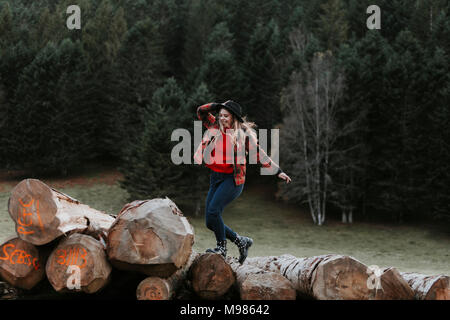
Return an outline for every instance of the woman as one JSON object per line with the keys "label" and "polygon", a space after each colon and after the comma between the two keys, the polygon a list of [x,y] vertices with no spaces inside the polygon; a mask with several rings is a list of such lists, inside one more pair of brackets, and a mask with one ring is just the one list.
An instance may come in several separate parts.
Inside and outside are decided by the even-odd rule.
{"label": "woman", "polygon": [[[288,183],[292,180],[276,165],[258,145],[255,133],[251,130],[255,125],[242,118],[240,105],[233,101],[229,100],[224,103],[209,103],[198,107],[197,112],[198,117],[207,129],[202,141],[194,156],[195,162],[200,165],[204,159],[207,167],[211,169],[210,186],[206,201],[206,226],[215,233],[217,247],[213,249],[208,249],[207,252],[218,253],[226,257],[227,251],[227,238],[237,245],[240,253],[239,264],[243,263],[247,257],[249,248],[253,244],[253,240],[248,237],[241,236],[225,225],[222,219],[222,212],[227,205],[241,194],[245,181],[246,165],[245,154],[252,154],[256,156],[256,160],[264,167],[273,169],[279,177]],[[212,113],[219,111],[219,122]]]}

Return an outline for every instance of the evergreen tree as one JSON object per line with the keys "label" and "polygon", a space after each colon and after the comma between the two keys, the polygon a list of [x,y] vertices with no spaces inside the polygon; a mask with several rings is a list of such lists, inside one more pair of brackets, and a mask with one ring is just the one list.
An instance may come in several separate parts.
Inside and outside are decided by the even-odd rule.
{"label": "evergreen tree", "polygon": [[199,203],[207,190],[205,186],[205,176],[198,173],[202,169],[192,164],[183,164],[177,165],[173,163],[171,158],[172,148],[179,142],[171,141],[172,132],[176,129],[185,129],[192,132],[193,128],[193,118],[195,114],[192,110],[199,100],[207,101],[210,97],[205,85],[200,86],[193,94],[191,98],[187,99],[185,94],[172,77],[166,81],[164,86],[156,90],[153,96],[151,106],[145,113],[145,127],[142,136],[138,138],[134,144],[130,144],[121,169],[125,178],[120,185],[127,190],[130,195],[130,199],[148,199],[158,197],[168,197],[177,203],[181,210],[185,212],[199,211]]}
{"label": "evergreen tree", "polygon": [[26,66],[21,73],[13,102],[15,107],[14,112],[9,113],[7,129],[4,138],[4,142],[7,146],[10,166],[16,169],[28,169],[33,174],[48,172],[66,173],[68,169],[89,157],[93,148],[91,141],[92,115],[84,107],[82,90],[83,84],[83,63],[80,44],[65,40],[58,46],[51,42],[38,53],[30,65]]}
{"label": "evergreen tree", "polygon": [[[356,38],[353,40],[358,40],[362,39],[365,35],[367,31],[367,20],[369,16],[366,12],[368,7],[373,4],[380,6],[382,5],[379,2],[375,3],[370,0],[344,0],[345,6],[347,13],[346,17],[348,22],[348,34],[349,38]],[[385,22],[383,18],[384,9],[381,13],[381,27],[383,28]],[[384,8],[383,6],[379,9]]]}
{"label": "evergreen tree", "polygon": [[434,26],[431,33],[431,38],[429,43],[427,43],[427,47],[436,48],[434,47],[439,47],[443,49],[448,53],[450,52],[450,8],[447,8],[447,10],[440,12],[436,19]]}
{"label": "evergreen tree", "polygon": [[164,78],[171,76],[173,76],[177,79],[183,79],[189,69],[185,69],[183,63],[184,46],[186,42],[187,34],[186,18],[190,1],[166,0],[154,0],[152,5],[150,6],[151,10],[150,16],[152,20],[158,22],[158,33],[163,42],[164,54],[166,57],[169,70],[165,74]]}
{"label": "evergreen tree", "polygon": [[144,111],[147,105],[150,105],[154,91],[163,84],[163,76],[168,68],[166,58],[163,52],[163,44],[158,32],[157,27],[149,18],[138,22],[129,30],[118,55],[117,63],[114,64],[115,80],[112,84],[115,86],[114,93],[118,107],[115,110],[111,115],[113,123],[114,131],[110,132],[110,136],[116,143],[116,147],[121,153],[130,140],[142,134],[144,123]]}
{"label": "evergreen tree", "polygon": [[432,1],[420,0],[416,0],[413,5],[410,5],[411,14],[410,16],[410,20],[407,26],[413,33],[417,39],[423,42],[430,38],[434,28],[436,27],[436,23],[439,23],[439,18],[440,14],[444,14],[448,9],[449,4],[447,0],[436,0]]}
{"label": "evergreen tree", "polygon": [[214,28],[208,39],[205,51],[205,57],[203,63],[197,72],[192,72],[195,77],[195,85],[198,86],[202,83],[206,83],[208,90],[215,96],[214,100],[222,102],[230,99],[240,101],[243,78],[240,70],[237,65],[236,60],[232,52],[233,38],[225,23],[218,23]]}
{"label": "evergreen tree", "polygon": [[13,42],[16,38],[13,31],[12,13],[11,8],[8,2],[4,2],[0,8],[0,49],[2,50],[9,47]]}
{"label": "evergreen tree", "polygon": [[248,86],[244,89],[245,97],[241,103],[245,106],[250,120],[254,121],[262,128],[272,128],[281,120],[280,101],[281,86],[283,83],[280,56],[283,50],[279,29],[275,21],[271,20],[267,25],[258,24],[249,42],[245,60],[244,61],[244,82]]}
{"label": "evergreen tree", "polygon": [[383,151],[384,159],[380,158],[379,167],[385,174],[384,179],[380,179],[379,183],[383,185],[385,197],[381,197],[380,205],[384,206],[386,211],[392,212],[397,221],[402,221],[412,215],[419,207],[423,193],[420,174],[418,174],[421,169],[419,154],[423,148],[418,141],[420,134],[419,124],[422,111],[421,97],[419,91],[424,85],[421,80],[423,53],[417,40],[409,31],[401,31],[393,45],[393,51],[384,67],[385,79],[388,90],[384,93],[388,99],[383,107],[389,116],[385,123],[386,128],[389,132]]}
{"label": "evergreen tree", "polygon": [[83,54],[86,60],[86,66],[89,72],[89,76],[85,80],[86,93],[89,97],[89,108],[96,110],[97,114],[95,133],[98,154],[114,159],[120,157],[122,144],[117,140],[116,127],[117,112],[120,112],[121,104],[116,92],[118,78],[115,66],[119,52],[126,34],[127,28],[123,8],[114,8],[109,0],[102,0],[95,12],[94,17],[86,23],[82,33]]}
{"label": "evergreen tree", "polygon": [[82,40],[84,52],[86,55],[89,69],[93,72],[99,72],[103,68],[107,68],[115,61],[125,35],[127,30],[127,26],[125,21],[123,8],[114,9],[110,0],[102,0],[92,19],[88,21],[83,29],[83,33]]}
{"label": "evergreen tree", "polygon": [[317,33],[319,38],[325,43],[328,50],[334,51],[343,43],[347,40],[348,27],[347,16],[346,10],[344,8],[341,0],[329,0],[321,6],[322,13],[319,18],[318,22]]}
{"label": "evergreen tree", "polygon": [[450,202],[450,198],[447,190],[450,183],[450,148],[449,144],[450,134],[450,112],[448,107],[450,103],[450,73],[449,54],[445,52],[441,48],[437,48],[434,52],[430,51],[426,64],[424,67],[425,78],[429,81],[428,91],[423,92],[424,96],[430,100],[426,105],[426,113],[422,118],[424,125],[420,141],[422,142],[423,148],[423,163],[422,174],[425,178],[421,181],[426,192],[421,198],[425,200],[426,212],[430,212],[425,218],[431,217],[440,221],[450,222],[449,206]]}
{"label": "evergreen tree", "polygon": [[[180,165],[185,172],[190,182],[190,190],[189,190],[191,197],[186,206],[195,215],[199,215],[202,208],[204,211],[204,205],[209,186],[209,178],[210,170],[202,165]],[[193,121],[200,121],[197,117],[197,108],[201,105],[207,102],[213,101],[213,94],[208,91],[208,87],[205,83],[201,83],[189,97],[186,103],[186,108],[190,116],[186,117],[186,122],[182,122],[186,127],[193,138],[194,136],[194,128]],[[198,146],[194,145],[192,147],[192,156]]]}
{"label": "evergreen tree", "polygon": [[392,110],[385,107],[388,100],[389,90],[383,69],[392,53],[392,49],[386,41],[377,30],[368,30],[364,38],[354,44],[356,51],[347,71],[347,89],[354,104],[367,110],[367,120],[362,142],[365,147],[363,152],[362,167],[364,176],[361,182],[362,195],[363,199],[361,205],[364,212],[378,211],[378,216],[382,210],[380,199],[384,197],[390,197],[382,182],[387,176],[382,164],[389,160],[395,146],[391,146],[392,141],[386,134],[390,131],[389,124]]}
{"label": "evergreen tree", "polygon": [[183,54],[183,68],[189,71],[197,69],[201,66],[204,55],[204,51],[206,48],[206,44],[209,35],[213,29],[216,21],[216,17],[215,2],[204,0],[191,0],[186,19],[186,39]]}

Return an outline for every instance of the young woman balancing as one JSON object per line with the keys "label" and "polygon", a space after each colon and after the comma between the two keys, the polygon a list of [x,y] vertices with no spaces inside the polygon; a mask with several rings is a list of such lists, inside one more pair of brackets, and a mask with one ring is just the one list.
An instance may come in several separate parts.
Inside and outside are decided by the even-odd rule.
{"label": "young woman balancing", "polygon": [[[226,257],[227,251],[227,239],[236,244],[239,250],[239,263],[243,263],[247,257],[249,248],[253,244],[253,240],[248,237],[240,236],[229,227],[224,224],[222,217],[222,212],[227,205],[241,194],[245,183],[246,163],[246,154],[254,155],[256,159],[263,167],[272,169],[279,177],[289,183],[291,179],[267,155],[258,145],[256,134],[251,130],[255,125],[242,117],[240,104],[229,100],[223,103],[209,103],[198,107],[197,112],[198,117],[207,129],[202,141],[194,156],[195,162],[201,165],[202,159],[211,170],[209,191],[206,200],[206,227],[214,232],[216,239],[217,247],[213,249],[208,249],[207,252],[218,253]],[[219,113],[218,120],[212,113]]]}

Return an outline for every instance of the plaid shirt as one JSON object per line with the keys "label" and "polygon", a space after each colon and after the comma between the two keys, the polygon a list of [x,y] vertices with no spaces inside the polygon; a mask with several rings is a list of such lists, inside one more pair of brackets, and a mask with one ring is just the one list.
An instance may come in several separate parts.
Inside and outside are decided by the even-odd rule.
{"label": "plaid shirt", "polygon": [[[239,143],[234,145],[234,154],[233,173],[236,186],[239,185],[244,184],[246,172],[246,155],[256,156],[256,163],[260,163],[265,168],[272,168],[274,174],[278,174],[283,171],[279,168],[259,145],[256,138],[251,135],[246,135],[245,140],[245,151],[243,150],[243,145]],[[214,116],[210,112],[215,110],[214,103],[208,103],[197,108],[197,115],[207,129],[211,129],[220,130],[219,125]],[[210,143],[214,143],[215,137],[208,134],[204,134],[202,141],[194,155],[194,160],[197,165],[202,163],[203,156],[205,149]]]}

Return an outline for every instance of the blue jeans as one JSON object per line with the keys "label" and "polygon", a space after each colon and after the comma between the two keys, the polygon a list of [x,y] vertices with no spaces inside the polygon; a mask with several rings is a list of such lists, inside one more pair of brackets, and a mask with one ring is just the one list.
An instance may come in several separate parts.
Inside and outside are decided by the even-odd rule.
{"label": "blue jeans", "polygon": [[219,173],[220,172],[211,171],[210,186],[206,201],[206,213],[205,215],[207,228],[213,231],[215,234],[217,241],[221,241],[227,238],[234,242],[237,235],[232,229],[225,225],[222,219],[222,213],[226,205],[227,205],[241,194],[244,184],[237,186],[235,184],[233,174]]}

